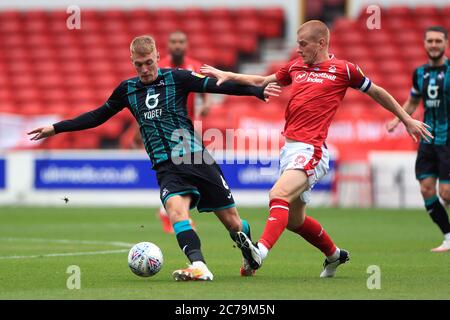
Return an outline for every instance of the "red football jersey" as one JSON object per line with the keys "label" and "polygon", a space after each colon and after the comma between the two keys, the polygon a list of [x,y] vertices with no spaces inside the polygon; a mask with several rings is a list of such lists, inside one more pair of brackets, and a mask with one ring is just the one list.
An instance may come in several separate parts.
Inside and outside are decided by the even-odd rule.
{"label": "red football jersey", "polygon": [[[182,66],[174,66],[170,55],[161,59],[158,64],[160,68],[178,68],[193,71],[198,73],[202,64],[198,61],[186,56],[184,58],[184,62]],[[189,118],[192,120],[194,119],[195,111],[195,93],[189,93],[187,101],[187,109]]]}
{"label": "red football jersey", "polygon": [[348,87],[358,89],[364,92],[369,89],[371,82],[362,72],[358,66],[344,60],[338,60],[332,55],[329,60],[323,62],[318,64],[310,65],[305,64],[301,58],[296,59],[290,62],[276,73],[276,78],[281,85],[287,85],[292,84],[292,95],[287,107],[285,114],[286,121],[283,133],[284,136],[290,139],[310,144],[319,147],[323,145],[327,137],[329,127],[340,103],[343,98]]}

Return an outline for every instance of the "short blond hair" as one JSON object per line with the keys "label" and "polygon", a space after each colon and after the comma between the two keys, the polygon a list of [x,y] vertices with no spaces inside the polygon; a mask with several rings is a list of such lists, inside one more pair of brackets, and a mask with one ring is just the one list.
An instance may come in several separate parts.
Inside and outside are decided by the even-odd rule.
{"label": "short blond hair", "polygon": [[297,32],[298,33],[301,31],[305,31],[310,37],[316,41],[318,41],[322,38],[325,39],[326,44],[328,47],[330,36],[330,32],[326,24],[319,20],[310,20],[301,25]]}
{"label": "short blond hair", "polygon": [[138,36],[133,39],[130,45],[130,50],[131,54],[135,53],[141,55],[150,54],[156,51],[156,43],[152,36],[146,35],[141,35],[143,36]]}

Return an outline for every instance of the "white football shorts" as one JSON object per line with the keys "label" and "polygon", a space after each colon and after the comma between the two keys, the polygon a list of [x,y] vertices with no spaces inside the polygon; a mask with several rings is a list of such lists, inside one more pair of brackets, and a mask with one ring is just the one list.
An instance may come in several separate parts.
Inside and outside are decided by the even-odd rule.
{"label": "white football shorts", "polygon": [[280,176],[286,170],[303,170],[307,174],[309,186],[300,196],[301,201],[305,203],[309,203],[311,195],[311,190],[318,181],[327,174],[329,167],[329,153],[327,148],[323,146],[321,148],[308,144],[288,139],[287,138],[285,143],[280,152]]}

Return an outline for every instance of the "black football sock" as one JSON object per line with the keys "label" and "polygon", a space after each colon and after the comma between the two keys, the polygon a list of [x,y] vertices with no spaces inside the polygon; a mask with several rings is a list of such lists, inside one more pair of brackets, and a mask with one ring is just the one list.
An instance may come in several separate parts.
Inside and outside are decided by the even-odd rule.
{"label": "black football sock", "polygon": [[183,252],[187,257],[192,264],[195,261],[201,261],[206,263],[201,250],[201,243],[199,238],[195,231],[192,228],[188,220],[184,220],[176,223],[173,225],[176,235],[178,243],[180,247]]}
{"label": "black football sock", "polygon": [[431,219],[436,223],[444,235],[445,234],[450,233],[450,223],[448,215],[445,209],[442,205],[437,196],[435,196],[429,199],[425,199],[425,206],[427,211],[430,215]]}

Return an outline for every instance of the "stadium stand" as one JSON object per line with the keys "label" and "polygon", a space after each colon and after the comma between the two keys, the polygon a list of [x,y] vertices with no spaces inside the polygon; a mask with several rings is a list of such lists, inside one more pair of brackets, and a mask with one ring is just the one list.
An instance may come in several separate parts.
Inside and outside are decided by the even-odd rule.
{"label": "stadium stand", "polygon": [[[228,69],[236,69],[240,55],[253,55],[258,53],[260,39],[282,38],[284,31],[284,11],[280,8],[267,7],[259,9],[251,8],[230,9],[226,8],[214,8],[209,10],[197,8],[187,8],[183,10],[164,8],[153,11],[146,9],[134,9],[130,10],[110,9],[102,11],[86,9],[82,10],[81,29],[69,31],[66,26],[68,15],[65,11],[44,11],[40,10],[22,11],[13,10],[0,12],[0,112],[16,113],[24,115],[59,114],[64,117],[72,116],[90,109],[103,103],[120,80],[135,75],[128,58],[128,46],[133,37],[140,34],[153,34],[163,57],[166,52],[167,35],[174,30],[184,30],[190,39],[190,55],[205,63]],[[96,148],[102,145],[101,141],[118,137],[128,129],[131,117],[125,112],[114,121],[110,121],[95,132],[96,137],[88,140],[82,138],[68,137],[61,139],[53,139],[43,142],[41,148]],[[127,145],[129,139],[121,139],[121,144]]]}
{"label": "stadium stand", "polygon": [[[82,29],[69,32],[66,27],[67,12],[63,11],[0,11],[0,108],[0,112],[16,113],[26,115],[59,114],[63,117],[70,117],[102,104],[120,80],[135,75],[128,58],[128,46],[131,39],[138,34],[149,33],[155,35],[161,54],[165,55],[167,34],[179,28],[188,34],[190,41],[190,55],[203,62],[223,68],[236,70],[240,57],[258,53],[261,39],[281,39],[284,35],[284,11],[278,7],[261,9],[249,8],[230,9],[217,7],[207,10],[193,7],[180,10],[169,8],[160,9],[156,12],[145,9],[119,10],[82,10]],[[422,42],[424,29],[431,25],[441,24],[450,29],[450,6],[440,8],[423,6],[414,8],[406,7],[392,7],[384,10],[381,30],[369,30],[365,24],[367,17],[364,9],[356,20],[342,17],[335,19],[331,27],[331,51],[339,58],[357,63],[374,82],[386,88],[400,103],[405,100],[409,91],[413,69],[427,61]],[[284,108],[289,98],[289,91],[285,89],[281,97],[274,99],[268,105],[240,97],[226,97],[221,105],[214,106],[209,116],[203,119],[203,129],[217,128],[223,131],[227,128],[238,128],[245,117],[257,117],[275,122],[283,121]],[[122,112],[111,121],[91,132],[88,140],[81,136],[69,135],[47,140],[39,148],[83,148],[114,147],[112,141],[116,136],[116,146],[128,147],[132,138],[131,114]],[[367,97],[349,89],[339,112],[361,113],[369,110],[376,118],[389,119],[389,113],[378,107]],[[273,61],[267,71],[268,75],[274,72],[287,61]],[[291,58],[296,56],[294,51]]]}

